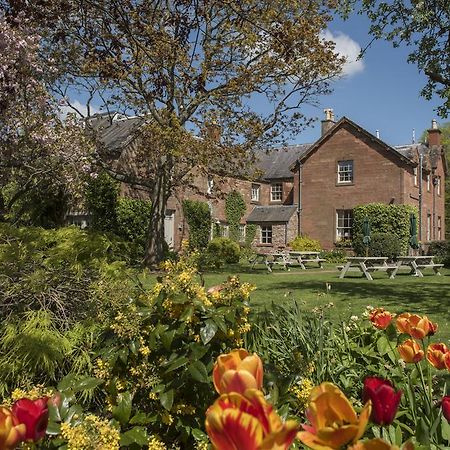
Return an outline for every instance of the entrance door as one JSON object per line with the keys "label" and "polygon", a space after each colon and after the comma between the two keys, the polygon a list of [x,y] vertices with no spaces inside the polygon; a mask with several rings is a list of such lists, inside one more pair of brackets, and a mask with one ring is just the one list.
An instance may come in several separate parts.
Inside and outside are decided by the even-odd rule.
{"label": "entrance door", "polygon": [[164,229],[164,234],[165,240],[171,250],[174,246],[174,242],[175,220],[175,211],[173,210],[166,210],[165,216]]}

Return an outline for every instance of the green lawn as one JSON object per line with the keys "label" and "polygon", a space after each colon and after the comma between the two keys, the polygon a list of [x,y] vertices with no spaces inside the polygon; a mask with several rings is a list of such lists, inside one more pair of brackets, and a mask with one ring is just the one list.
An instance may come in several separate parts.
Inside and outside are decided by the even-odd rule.
{"label": "green lawn", "polygon": [[[263,267],[251,271],[248,266],[233,266],[214,273],[208,273],[204,275],[206,287],[221,283],[228,275],[239,274],[241,281],[253,283],[258,287],[251,295],[252,304],[259,309],[274,302],[284,305],[297,299],[307,310],[332,302],[336,305],[331,317],[336,320],[347,319],[352,315],[361,315],[367,305],[382,306],[394,313],[411,312],[428,316],[439,324],[439,332],[435,339],[450,342],[450,270],[444,269],[441,276],[434,275],[432,271],[426,271],[423,279],[405,274],[397,274],[396,279],[389,279],[386,273],[380,272],[373,274],[374,280],[370,282],[355,271],[342,280],[338,278],[339,274],[334,265],[326,265],[324,269],[309,269],[305,271],[295,268],[288,272],[278,268],[271,274]],[[331,283],[331,289],[327,294],[326,283]]]}

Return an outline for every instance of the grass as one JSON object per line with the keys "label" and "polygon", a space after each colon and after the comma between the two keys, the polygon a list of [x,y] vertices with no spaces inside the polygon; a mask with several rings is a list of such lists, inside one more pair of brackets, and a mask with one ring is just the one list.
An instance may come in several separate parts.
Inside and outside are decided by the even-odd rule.
{"label": "grass", "polygon": [[[251,301],[255,309],[270,307],[271,303],[287,304],[296,300],[307,310],[332,302],[334,306],[333,319],[337,321],[347,319],[352,315],[360,316],[367,305],[382,306],[394,313],[408,312],[426,315],[439,324],[438,340],[450,343],[450,269],[441,270],[442,276],[435,276],[432,271],[425,271],[425,276],[420,278],[401,273],[394,279],[389,279],[385,272],[377,272],[373,274],[374,280],[370,281],[356,272],[352,272],[343,279],[339,279],[335,265],[325,265],[325,269],[310,269],[304,270],[293,268],[288,272],[276,268],[272,274],[262,267],[251,270],[247,265],[235,265],[215,272],[205,273],[204,278],[207,287],[223,282],[228,276],[238,274],[242,282],[249,282],[256,285],[257,289],[251,295]],[[331,289],[327,292],[326,283],[331,284]]]}

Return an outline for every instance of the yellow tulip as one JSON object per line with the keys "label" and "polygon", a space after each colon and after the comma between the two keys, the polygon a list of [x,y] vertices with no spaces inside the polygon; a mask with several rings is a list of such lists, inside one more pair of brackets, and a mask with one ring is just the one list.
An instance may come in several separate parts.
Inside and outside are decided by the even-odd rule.
{"label": "yellow tulip", "polygon": [[348,450],[399,450],[398,446],[392,445],[391,445],[382,439],[377,438],[362,442],[362,441],[357,442],[354,446],[350,446]]}
{"label": "yellow tulip", "polygon": [[306,415],[311,425],[302,425],[305,431],[299,432],[297,436],[303,444],[313,449],[320,450],[332,450],[339,449],[343,446],[351,443],[355,443],[363,435],[369,419],[371,411],[371,405],[370,401],[366,403],[359,417],[358,417],[349,401],[342,392],[341,390],[331,383],[326,382],[314,388],[310,396],[308,409]]}
{"label": "yellow tulip", "polygon": [[296,421],[288,421],[284,424],[271,405],[267,403],[262,392],[255,389],[245,391],[245,396],[235,392],[228,394],[222,394],[208,410],[206,414],[206,430],[216,450],[244,449],[249,450],[287,450],[297,435],[298,427]]}
{"label": "yellow tulip", "polygon": [[251,355],[244,349],[236,349],[227,354],[224,354],[218,357],[213,369],[213,380],[216,391],[220,394],[233,392],[237,392],[242,394],[248,389],[261,389],[263,382],[263,368],[261,359],[255,354]]}
{"label": "yellow tulip", "polygon": [[419,344],[415,341],[411,339],[408,339],[402,344],[397,347],[401,358],[407,363],[416,363],[422,360],[424,356],[424,352],[421,348]]}
{"label": "yellow tulip", "polygon": [[10,450],[16,448],[18,443],[24,440],[26,431],[26,426],[17,419],[9,409],[0,406],[0,449],[5,450]]}

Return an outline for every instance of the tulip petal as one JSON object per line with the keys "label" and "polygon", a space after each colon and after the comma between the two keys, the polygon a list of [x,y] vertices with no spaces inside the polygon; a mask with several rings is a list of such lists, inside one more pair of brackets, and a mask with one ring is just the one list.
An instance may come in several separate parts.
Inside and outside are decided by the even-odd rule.
{"label": "tulip petal", "polygon": [[247,389],[257,389],[257,383],[255,379],[251,373],[245,370],[228,370],[223,374],[220,384],[220,389],[219,393],[226,393],[235,392],[243,394]]}
{"label": "tulip petal", "polygon": [[325,443],[320,440],[316,434],[310,433],[306,431],[302,431],[298,433],[297,434],[297,439],[298,439],[305,445],[310,448],[314,450],[336,450],[331,447]]}

